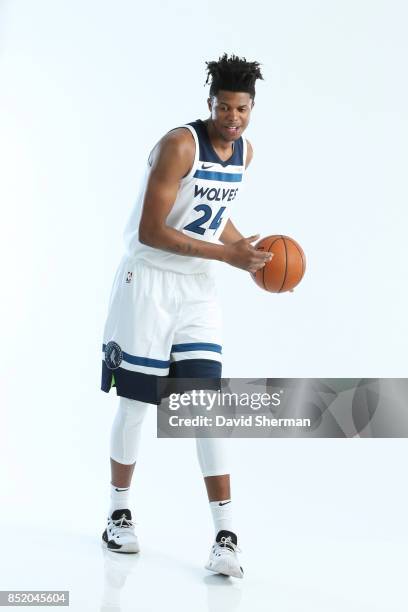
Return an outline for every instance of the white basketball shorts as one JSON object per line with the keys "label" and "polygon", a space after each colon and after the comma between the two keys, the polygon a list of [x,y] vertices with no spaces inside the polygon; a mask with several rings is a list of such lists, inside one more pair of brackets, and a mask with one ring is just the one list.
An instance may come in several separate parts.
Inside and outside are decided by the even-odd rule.
{"label": "white basketball shorts", "polygon": [[121,260],[114,279],[109,302],[108,314],[103,334],[102,359],[102,376],[101,389],[108,393],[112,387],[116,387],[117,395],[159,405],[158,377],[183,378],[210,378],[219,379],[221,375],[221,312],[217,299],[215,281],[211,274],[183,274],[151,267],[126,256]]}

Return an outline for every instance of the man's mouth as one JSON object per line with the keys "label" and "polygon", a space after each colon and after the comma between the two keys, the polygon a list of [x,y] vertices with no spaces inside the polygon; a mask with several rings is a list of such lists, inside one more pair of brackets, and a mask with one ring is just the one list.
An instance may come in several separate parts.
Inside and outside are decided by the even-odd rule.
{"label": "man's mouth", "polygon": [[227,131],[232,134],[232,135],[237,134],[240,129],[240,127],[238,126],[224,126]]}

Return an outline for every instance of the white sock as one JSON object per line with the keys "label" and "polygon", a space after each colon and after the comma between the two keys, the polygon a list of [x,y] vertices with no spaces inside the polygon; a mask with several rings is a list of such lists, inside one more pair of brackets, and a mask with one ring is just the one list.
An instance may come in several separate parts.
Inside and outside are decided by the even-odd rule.
{"label": "white sock", "polygon": [[224,530],[233,531],[232,526],[232,504],[231,500],[223,500],[219,501],[214,501],[210,502],[210,507],[212,514],[215,530],[216,537],[219,531]]}
{"label": "white sock", "polygon": [[118,509],[129,509],[129,495],[130,487],[121,487],[111,484],[111,492],[110,496],[111,502],[109,512],[109,517],[113,512]]}

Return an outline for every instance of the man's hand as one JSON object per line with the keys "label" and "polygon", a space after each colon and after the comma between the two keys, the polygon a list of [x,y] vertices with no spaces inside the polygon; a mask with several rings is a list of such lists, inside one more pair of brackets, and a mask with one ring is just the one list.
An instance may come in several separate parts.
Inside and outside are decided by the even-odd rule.
{"label": "man's hand", "polygon": [[265,266],[265,263],[271,260],[273,254],[256,249],[251,243],[259,239],[260,235],[258,234],[247,238],[243,238],[237,241],[224,246],[225,257],[224,261],[229,264],[247,271],[253,273]]}

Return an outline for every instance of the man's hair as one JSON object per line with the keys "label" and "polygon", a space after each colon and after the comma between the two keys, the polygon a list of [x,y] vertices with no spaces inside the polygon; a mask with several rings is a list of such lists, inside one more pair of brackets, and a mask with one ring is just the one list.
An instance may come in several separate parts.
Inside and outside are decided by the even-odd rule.
{"label": "man's hair", "polygon": [[238,92],[248,92],[253,99],[255,96],[255,83],[257,79],[263,79],[260,69],[260,64],[257,62],[247,62],[245,58],[240,58],[232,54],[229,58],[225,52],[217,61],[212,61],[206,62],[207,68],[206,67],[207,75],[206,84],[210,82],[210,97],[217,95],[219,90],[224,90]]}

